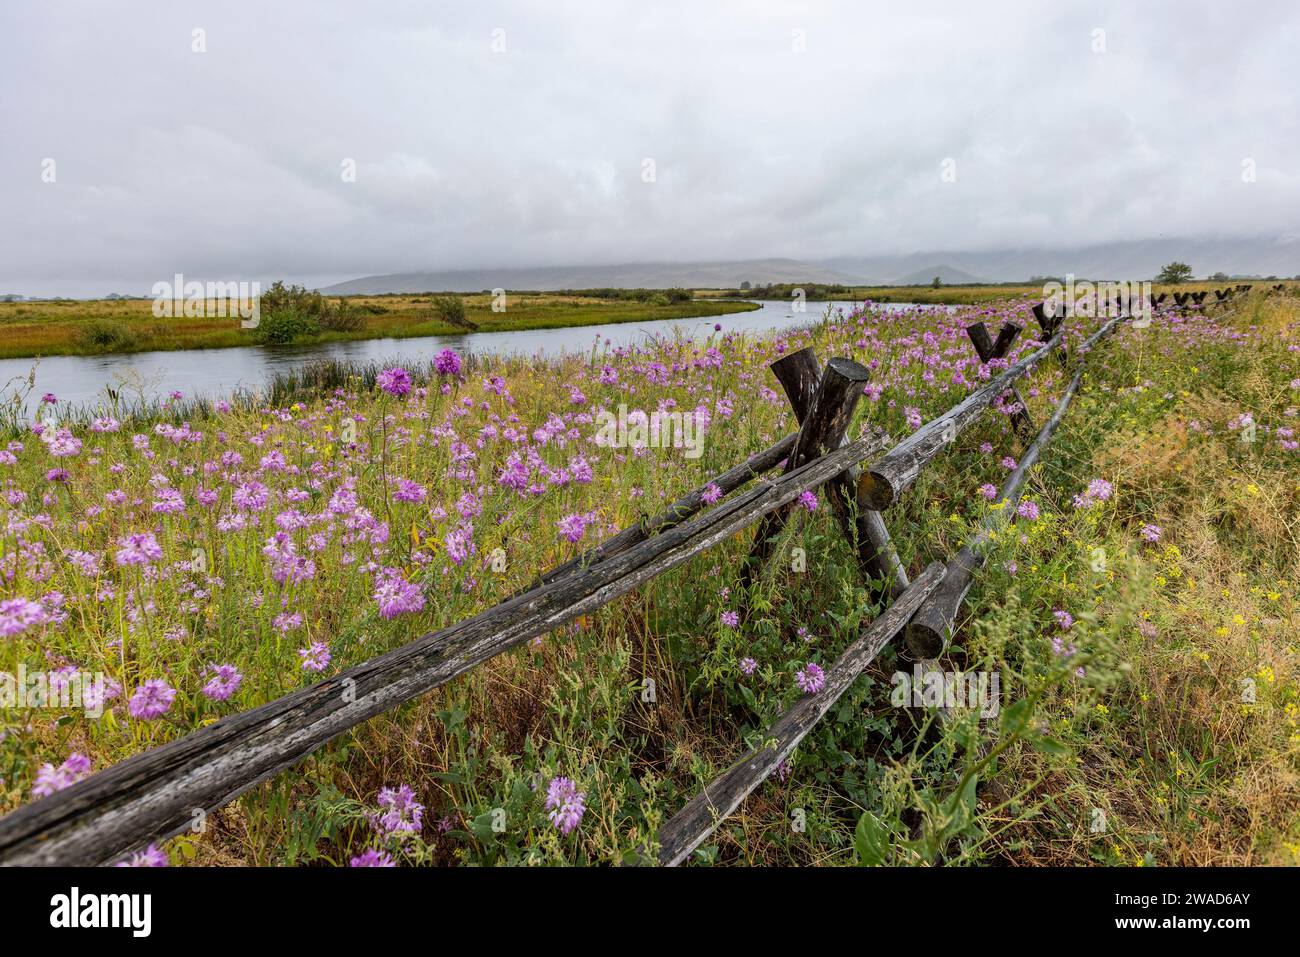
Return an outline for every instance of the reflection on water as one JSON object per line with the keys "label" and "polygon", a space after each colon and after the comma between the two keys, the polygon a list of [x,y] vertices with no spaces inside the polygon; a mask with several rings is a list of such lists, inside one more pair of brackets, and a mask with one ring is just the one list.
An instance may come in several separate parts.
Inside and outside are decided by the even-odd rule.
{"label": "reflection on water", "polygon": [[[764,332],[809,324],[820,319],[828,308],[847,311],[856,304],[845,302],[807,303],[806,312],[795,314],[787,302],[764,302],[759,310],[714,317],[651,321],[514,332],[483,332],[402,339],[378,339],[278,347],[253,346],[236,348],[154,352],[98,356],[59,356],[42,359],[37,367],[35,396],[52,391],[62,403],[87,404],[103,400],[105,386],[118,387],[123,381],[144,386],[147,395],[164,396],[176,390],[188,397],[218,398],[242,389],[253,391],[265,384],[273,374],[327,358],[360,362],[384,360],[413,363],[427,361],[445,347],[463,353],[555,356],[565,352],[588,352],[596,342],[613,347],[643,344],[655,336],[673,336],[678,329],[684,336],[703,337],[712,332],[716,322],[726,332]],[[26,377],[35,359],[0,360],[0,386],[19,376]],[[911,308],[908,304],[891,304],[884,307],[894,311]]]}

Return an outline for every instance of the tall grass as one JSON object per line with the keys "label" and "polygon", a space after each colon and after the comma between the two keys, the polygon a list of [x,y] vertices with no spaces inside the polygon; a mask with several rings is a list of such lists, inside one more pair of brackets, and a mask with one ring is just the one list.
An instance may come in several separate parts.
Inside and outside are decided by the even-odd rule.
{"label": "tall grass", "polygon": [[[868,363],[873,375],[858,421],[904,436],[996,372],[980,366],[962,328],[975,318],[1032,323],[1018,300],[973,310],[854,314],[776,336],[662,340],[539,364],[518,356],[411,368],[412,391],[398,396],[380,389],[382,364],[323,363],[277,377],[264,392],[219,404],[178,402],[55,412],[82,447],[29,429],[33,408],[7,414],[11,460],[0,464],[0,600],[39,603],[39,621],[4,611],[0,669],[101,671],[123,688],[103,717],[41,709],[0,711],[0,811],[79,773],[63,765],[75,752],[98,769],[470,615],[780,437],[794,424],[767,363],[803,345]],[[853,864],[873,827],[879,857],[893,863],[1292,863],[1300,846],[1296,598],[1300,504],[1294,431],[1300,398],[1295,301],[1273,300],[1218,319],[1160,315],[1149,329],[1126,328],[1092,357],[1084,388],[1024,494],[1038,509],[998,536],[966,602],[943,667],[1000,674],[1003,718],[893,704],[892,676],[913,666],[891,646],[766,784],[698,851],[696,864]],[[825,507],[797,511],[764,575],[743,595],[736,570],[750,543],[730,540],[629,595],[354,731],[212,817],[208,828],[164,846],[173,863],[335,863],[384,855],[402,864],[611,863],[630,859],[662,822],[747,749],[800,692],[794,676],[810,662],[828,665],[881,607]],[[954,552],[991,508],[979,488],[1000,483],[1022,444],[996,410],[960,436],[885,517],[909,570]],[[689,411],[709,421],[701,459],[668,448],[610,448],[595,442],[597,412],[619,407]],[[1052,361],[1020,390],[1041,422],[1073,370]],[[555,779],[569,778],[584,808],[572,830],[557,828],[545,801]],[[152,679],[177,692],[162,717],[137,716],[128,703]],[[127,536],[149,533],[163,553],[143,564],[118,563]],[[383,615],[394,580],[417,589],[424,606]],[[205,694],[219,664],[243,676],[228,698]],[[109,413],[116,431],[90,430]]]}

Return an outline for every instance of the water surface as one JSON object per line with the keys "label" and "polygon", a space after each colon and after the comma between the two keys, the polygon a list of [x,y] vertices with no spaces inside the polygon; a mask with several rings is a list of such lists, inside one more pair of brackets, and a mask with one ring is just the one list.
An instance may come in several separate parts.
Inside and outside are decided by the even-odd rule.
{"label": "water surface", "polygon": [[[39,360],[33,398],[50,391],[63,403],[94,404],[103,400],[105,387],[123,388],[127,394],[160,397],[179,390],[186,397],[222,398],[239,390],[258,391],[275,374],[327,358],[360,362],[388,360],[415,364],[427,361],[445,347],[463,354],[550,356],[590,351],[595,342],[613,347],[643,344],[655,336],[673,336],[677,330],[689,337],[701,338],[712,333],[716,322],[726,332],[766,332],[806,325],[820,320],[828,309],[849,311],[857,304],[843,301],[808,303],[804,312],[794,313],[789,302],[762,302],[758,310],[721,316],[644,321],[524,331],[483,332],[398,339],[388,338],[274,347],[266,346],[148,352],[94,356],[56,356]],[[35,359],[0,359],[0,384],[6,396],[12,394],[11,379],[28,376]],[[894,311],[915,308],[909,304],[884,304],[880,307]]]}

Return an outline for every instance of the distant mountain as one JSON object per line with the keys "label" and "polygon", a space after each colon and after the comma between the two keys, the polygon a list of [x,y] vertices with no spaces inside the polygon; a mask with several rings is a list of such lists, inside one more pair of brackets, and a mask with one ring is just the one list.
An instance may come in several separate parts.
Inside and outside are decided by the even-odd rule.
{"label": "distant mountain", "polygon": [[930,285],[937,276],[943,284],[947,285],[968,283],[975,284],[984,283],[988,281],[956,268],[944,265],[925,267],[893,281],[897,285]]}
{"label": "distant mountain", "polygon": [[371,295],[383,293],[474,292],[497,288],[544,291],[598,288],[734,288],[747,281],[755,285],[772,283],[801,282],[832,284],[851,282],[851,277],[823,265],[789,259],[776,258],[725,262],[687,263],[633,263],[616,265],[489,269],[403,273],[359,278],[322,288],[320,292],[329,295]]}
{"label": "distant mountain", "polygon": [[896,281],[896,276],[918,277],[920,282],[931,282],[933,263],[945,263],[951,268],[995,282],[1023,282],[1034,276],[1063,276],[1070,272],[1079,278],[1102,279],[1152,279],[1164,264],[1176,260],[1189,264],[1198,278],[1217,272],[1286,276],[1300,275],[1300,236],[1274,239],[1224,240],[1162,239],[1117,242],[1068,248],[1000,249],[981,252],[929,251],[909,254],[827,258],[814,261],[817,265],[852,276],[859,283],[886,285]]}
{"label": "distant mountain", "polygon": [[1189,264],[1198,278],[1220,271],[1233,275],[1294,277],[1300,274],[1300,237],[1274,239],[1208,240],[1157,239],[1108,243],[1069,248],[1000,249],[980,252],[932,251],[893,255],[845,256],[813,260],[777,258],[695,263],[632,263],[606,265],[431,271],[361,277],[322,288],[320,292],[331,295],[370,295],[383,293],[474,292],[497,288],[544,291],[609,287],[632,288],[736,288],[742,284],[799,283],[858,285],[930,285],[937,274],[943,283],[1024,282],[1033,277],[1074,275],[1080,279],[1152,279],[1167,262],[1178,260]]}

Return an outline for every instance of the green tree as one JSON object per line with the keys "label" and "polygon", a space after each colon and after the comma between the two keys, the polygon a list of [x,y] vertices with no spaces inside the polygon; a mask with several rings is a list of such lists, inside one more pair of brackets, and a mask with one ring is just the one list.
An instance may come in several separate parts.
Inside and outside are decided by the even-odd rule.
{"label": "green tree", "polygon": [[1154,281],[1167,284],[1177,284],[1192,280],[1192,270],[1190,266],[1179,261],[1173,261],[1162,268]]}

